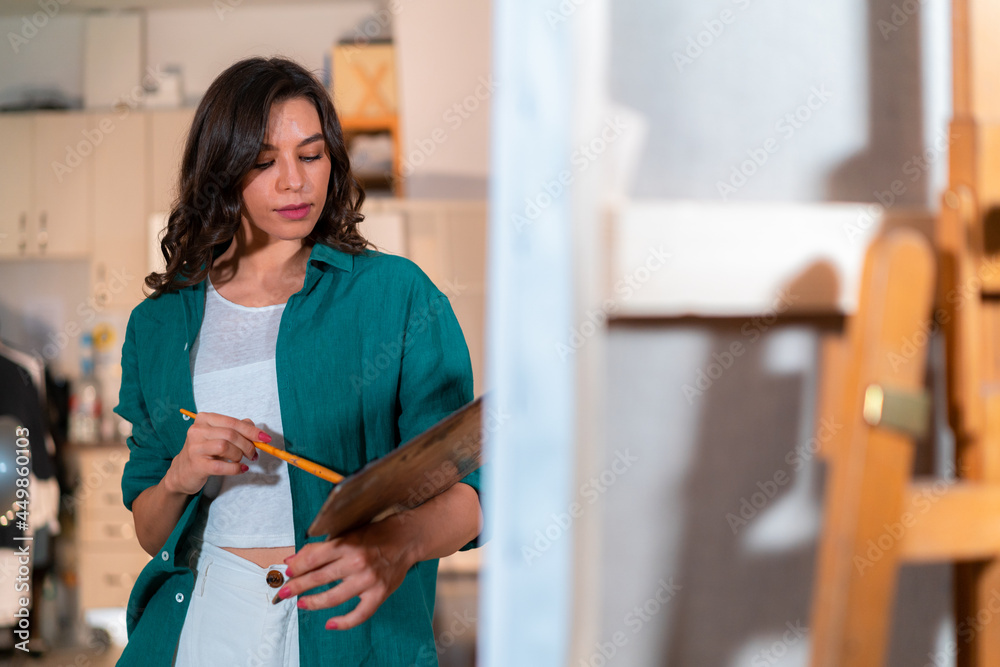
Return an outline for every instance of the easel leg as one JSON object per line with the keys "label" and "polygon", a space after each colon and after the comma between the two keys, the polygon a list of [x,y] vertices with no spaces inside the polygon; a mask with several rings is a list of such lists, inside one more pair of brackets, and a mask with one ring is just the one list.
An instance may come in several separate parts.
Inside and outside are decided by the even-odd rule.
{"label": "easel leg", "polygon": [[955,569],[956,594],[955,599],[958,658],[957,667],[983,667],[1000,665],[1000,562],[995,561],[958,564]]}

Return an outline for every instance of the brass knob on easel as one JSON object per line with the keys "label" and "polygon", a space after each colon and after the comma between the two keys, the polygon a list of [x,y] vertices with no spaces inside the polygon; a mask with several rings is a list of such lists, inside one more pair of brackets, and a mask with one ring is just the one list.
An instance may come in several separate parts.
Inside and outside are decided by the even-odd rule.
{"label": "brass knob on easel", "polygon": [[863,417],[868,424],[874,427],[883,427],[898,431],[915,438],[923,438],[928,434],[930,417],[930,399],[926,389],[917,392],[884,387],[878,384],[871,384],[866,389],[864,398]]}

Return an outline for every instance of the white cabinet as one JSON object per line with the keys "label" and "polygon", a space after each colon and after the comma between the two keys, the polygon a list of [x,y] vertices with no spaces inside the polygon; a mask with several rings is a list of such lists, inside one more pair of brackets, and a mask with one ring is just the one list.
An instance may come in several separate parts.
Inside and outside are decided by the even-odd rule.
{"label": "white cabinet", "polygon": [[148,116],[135,111],[125,115],[115,112],[103,114],[90,114],[88,125],[91,132],[102,136],[101,142],[94,154],[93,197],[93,222],[94,244],[91,260],[91,278],[92,294],[98,306],[134,307],[144,299],[143,282],[147,272],[147,211],[148,191],[146,175]]}
{"label": "white cabinet", "polygon": [[[87,257],[92,247],[91,178],[95,153],[99,148],[101,140],[88,131],[86,114],[47,112],[34,114],[34,209],[37,228],[35,247],[38,256],[61,257]],[[32,251],[29,235],[28,253]]]}
{"label": "white cabinet", "polygon": [[94,152],[96,148],[94,137],[87,134],[87,117],[79,113],[42,112],[0,118],[0,139],[11,146],[0,172],[0,190],[2,211],[0,220],[0,257],[35,257],[74,258],[87,257],[92,249],[91,184]]}
{"label": "white cabinet", "polygon": [[149,271],[149,248],[159,242],[149,230],[150,214],[168,211],[175,198],[182,151],[194,114],[193,108],[180,110],[84,112],[77,111],[0,114],[0,145],[4,146],[4,160],[0,161],[0,259],[26,258],[89,259],[91,267],[91,292],[94,308],[119,307],[131,309],[144,298],[144,280]]}
{"label": "white cabinet", "polygon": [[0,162],[0,257],[14,257],[26,251],[28,217],[31,212],[32,200],[31,190],[33,157],[32,144],[33,117],[25,114],[10,114],[0,117],[0,145],[4,146],[5,157]]}
{"label": "white cabinet", "polygon": [[79,476],[71,503],[74,510],[79,580],[79,604],[81,611],[97,608],[126,607],[133,583],[150,558],[141,548],[135,535],[132,514],[124,507],[121,489],[123,470],[129,455],[127,448],[121,445],[98,445],[84,446],[74,445],[71,450]]}
{"label": "white cabinet", "polygon": [[180,167],[184,146],[194,115],[194,109],[179,109],[175,110],[154,111],[149,113],[150,127],[150,149],[151,157],[149,173],[149,185],[152,202],[150,213],[167,212],[176,198]]}

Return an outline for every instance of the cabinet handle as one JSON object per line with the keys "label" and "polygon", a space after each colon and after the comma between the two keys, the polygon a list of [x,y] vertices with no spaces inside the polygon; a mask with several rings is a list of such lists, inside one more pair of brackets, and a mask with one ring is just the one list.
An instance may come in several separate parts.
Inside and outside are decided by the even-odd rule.
{"label": "cabinet handle", "polygon": [[130,588],[134,582],[134,580],[130,573],[123,572],[121,573],[105,573],[105,582],[110,587],[115,587]]}
{"label": "cabinet handle", "polygon": [[127,523],[120,523],[118,524],[105,524],[105,531],[108,537],[114,539],[130,539],[135,536],[132,527]]}
{"label": "cabinet handle", "polygon": [[40,230],[38,236],[38,242],[39,250],[44,253],[46,249],[48,240],[47,223],[47,214],[43,211],[40,215]]}
{"label": "cabinet handle", "polygon": [[27,220],[27,213],[22,212],[19,219],[19,233],[18,250],[23,256],[26,252],[27,246],[26,228]]}

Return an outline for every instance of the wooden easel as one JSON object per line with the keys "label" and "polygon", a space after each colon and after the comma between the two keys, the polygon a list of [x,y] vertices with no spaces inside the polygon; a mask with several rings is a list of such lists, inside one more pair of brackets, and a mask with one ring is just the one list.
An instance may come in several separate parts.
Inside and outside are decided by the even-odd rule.
{"label": "wooden easel", "polygon": [[913,436],[925,420],[925,402],[921,398],[927,344],[921,345],[908,357],[895,358],[906,341],[921,329],[930,314],[934,285],[932,253],[927,242],[913,231],[898,231],[876,240],[866,256],[858,311],[848,322],[845,340],[825,343],[823,369],[826,380],[821,395],[821,415],[841,427],[822,445],[821,452],[828,465],[824,518],[811,621],[812,667],[873,667],[883,663],[897,570],[905,550],[904,540],[912,529],[904,517],[913,498],[921,492],[910,480],[913,452]]}
{"label": "wooden easel", "polygon": [[[846,341],[829,343],[824,353],[825,382],[820,414],[843,420],[844,430],[824,451],[830,470],[812,615],[812,667],[873,666],[884,664],[891,625],[891,612],[898,566],[904,562],[955,562],[955,622],[991,615],[991,622],[972,622],[956,639],[958,667],[1000,666],[1000,285],[1000,83],[1000,44],[991,33],[1000,16],[1000,0],[954,0],[954,117],[950,131],[950,177],[935,238],[937,254],[937,309],[933,314],[923,294],[928,267],[921,259],[899,283],[900,250],[886,250],[900,241],[880,240],[869,253],[859,311],[852,319]],[[957,483],[918,486],[909,480],[913,437],[918,434],[917,421],[899,418],[920,413],[918,392],[926,350],[926,338],[915,335],[922,315],[924,325],[937,321],[945,333],[949,422],[955,434]],[[865,390],[878,383],[892,383],[896,406],[884,403],[890,423],[864,419],[871,402]],[[906,377],[885,372],[876,359],[908,337],[911,345]]]}

